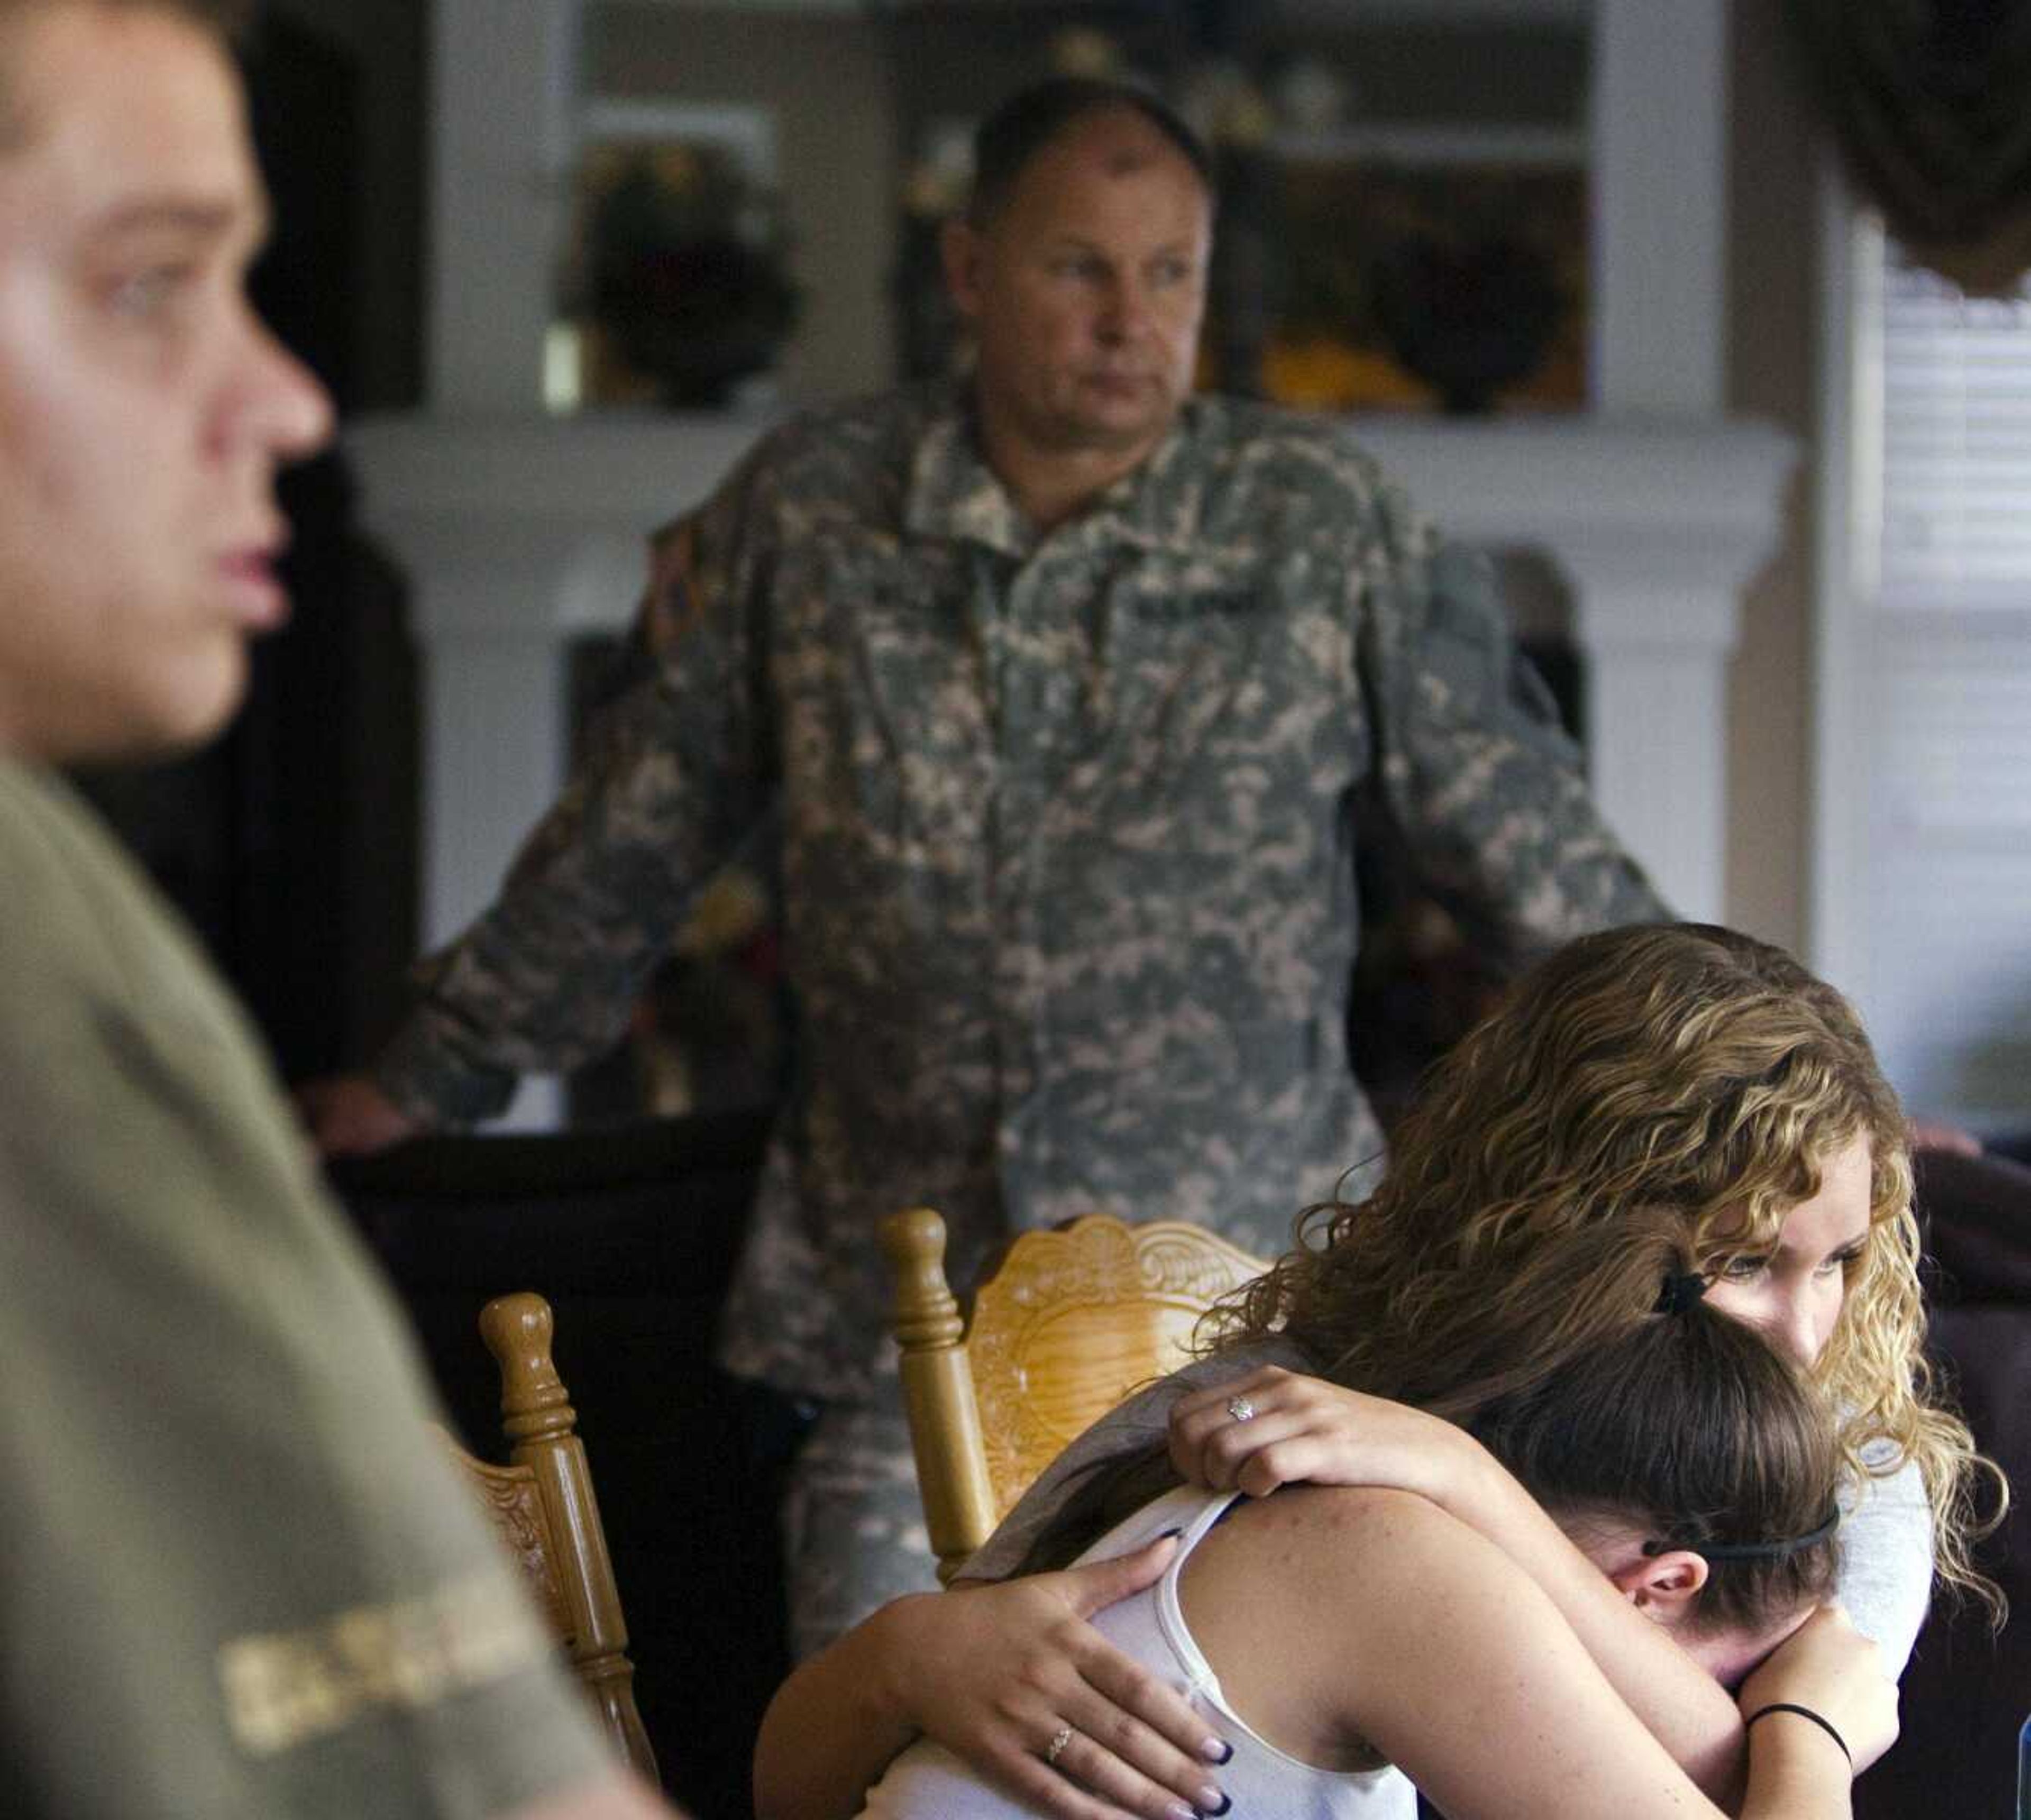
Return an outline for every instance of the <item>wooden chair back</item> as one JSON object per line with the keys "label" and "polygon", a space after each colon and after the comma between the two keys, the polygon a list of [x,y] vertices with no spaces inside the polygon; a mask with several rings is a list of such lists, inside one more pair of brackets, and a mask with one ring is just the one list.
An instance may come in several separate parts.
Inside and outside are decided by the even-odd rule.
{"label": "wooden chair back", "polygon": [[945,1276],[945,1225],[937,1213],[921,1207],[889,1217],[880,1233],[894,1281],[893,1328],[901,1349],[900,1373],[927,1527],[941,1580],[949,1581],[1042,1468],[1083,1430],[1138,1386],[1186,1363],[1198,1318],[1219,1297],[1261,1273],[1267,1265],[1206,1229],[1179,1221],[1131,1225],[1104,1214],[1019,1236],[976,1292],[967,1320]]}
{"label": "wooden chair back", "polygon": [[481,1503],[585,1688],[599,1721],[617,1751],[651,1786],[660,1785],[657,1763],[635,1702],[627,1632],[583,1443],[575,1434],[576,1415],[551,1358],[553,1322],[551,1308],[540,1296],[526,1291],[494,1299],[480,1312],[479,1330],[500,1371],[503,1427],[509,1444],[509,1464],[500,1467],[477,1459],[447,1436],[446,1445],[479,1495]]}

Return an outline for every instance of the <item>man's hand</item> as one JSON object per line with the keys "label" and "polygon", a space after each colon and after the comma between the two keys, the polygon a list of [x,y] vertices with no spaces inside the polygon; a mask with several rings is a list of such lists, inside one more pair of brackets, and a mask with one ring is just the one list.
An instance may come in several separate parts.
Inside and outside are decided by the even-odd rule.
{"label": "man's hand", "polygon": [[1964,1156],[1982,1155],[1984,1148],[1980,1138],[1963,1128],[1943,1121],[1921,1119],[1911,1121],[1910,1141],[1914,1149],[1932,1149]]}
{"label": "man's hand", "polygon": [[293,1091],[298,1110],[316,1147],[326,1158],[373,1154],[419,1135],[427,1128],[423,1122],[401,1111],[369,1076],[361,1074],[331,1076],[301,1084]]}

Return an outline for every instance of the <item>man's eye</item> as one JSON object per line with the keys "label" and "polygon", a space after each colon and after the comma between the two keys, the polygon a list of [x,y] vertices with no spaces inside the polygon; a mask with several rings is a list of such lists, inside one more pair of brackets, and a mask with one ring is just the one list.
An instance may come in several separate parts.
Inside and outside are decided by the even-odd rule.
{"label": "man's eye", "polygon": [[109,293],[112,308],[122,316],[145,317],[155,314],[175,300],[189,283],[194,269],[187,265],[171,264],[149,267],[124,275],[114,282]]}

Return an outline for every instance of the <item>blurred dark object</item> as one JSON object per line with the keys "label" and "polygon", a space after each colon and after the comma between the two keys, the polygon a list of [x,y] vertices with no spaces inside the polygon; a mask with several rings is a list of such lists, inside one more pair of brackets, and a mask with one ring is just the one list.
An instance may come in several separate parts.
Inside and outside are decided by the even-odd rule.
{"label": "blurred dark object", "polygon": [[631,152],[592,201],[587,227],[587,304],[592,321],[623,366],[654,383],[661,402],[672,407],[724,408],[738,383],[766,370],[796,319],[799,295],[787,275],[770,209],[731,158],[712,147]]}
{"label": "blurred dark object", "polygon": [[1915,259],[1975,295],[2007,296],[2031,269],[2031,0],[1899,0],[1897,5],[1856,5],[1854,0],[1787,0],[1787,9],[1804,80],[1833,135],[1847,174],[1865,201],[1881,212],[1891,234]]}
{"label": "blurred dark object", "polygon": [[[2003,1468],[2018,1495],[2006,1521],[1977,1546],[1977,1565],[1999,1583],[2018,1615],[2031,1606],[2031,1172],[2006,1159],[1926,1151],[1918,1154],[1917,1205],[1925,1238],[1932,1359],[1971,1426],[1977,1446]],[[1902,1682],[1901,1736],[1895,1748],[1854,1785],[1856,1820],[1907,1820],[1914,1814],[1999,1814],[2013,1811],[2018,1730],[2031,1705],[2031,1626],[2020,1616],[1997,1635],[1980,1604],[1938,1599]]]}
{"label": "blurred dark object", "polygon": [[595,1466],[602,1513],[631,1633],[638,1703],[672,1794],[702,1820],[746,1820],[752,1744],[766,1703],[788,1669],[777,1513],[783,1475],[806,1423],[788,1398],[721,1371],[712,1360],[719,1307],[743,1236],[770,1120],[753,1113],[538,1136],[430,1138],[331,1171],[334,1184],[408,1310],[454,1426],[475,1452],[491,1453],[498,1435],[498,1378],[473,1335],[479,1309],[496,1293],[534,1289],[553,1304],[560,1339],[557,1356]]}
{"label": "blurred dark object", "polygon": [[1550,262],[1534,248],[1507,239],[1455,245],[1433,235],[1408,234],[1377,255],[1370,274],[1372,307],[1384,339],[1404,368],[1434,388],[1448,415],[1480,415],[1490,410],[1496,393],[1532,374],[1545,360],[1567,305]]}

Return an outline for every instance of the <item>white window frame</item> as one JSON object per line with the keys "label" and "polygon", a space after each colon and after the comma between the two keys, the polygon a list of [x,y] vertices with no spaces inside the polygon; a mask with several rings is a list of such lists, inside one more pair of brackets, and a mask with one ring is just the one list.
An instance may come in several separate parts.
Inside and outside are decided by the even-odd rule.
{"label": "white window frame", "polygon": [[1814,508],[1816,537],[1813,650],[1812,840],[1808,871],[1806,942],[1808,964],[1854,998],[1866,1012],[1873,990],[1871,942],[1859,885],[1868,876],[1875,621],[1870,607],[1877,585],[1880,536],[1881,403],[1879,384],[1884,233],[1875,215],[1856,205],[1831,150],[1822,155],[1819,174],[1819,362]]}

